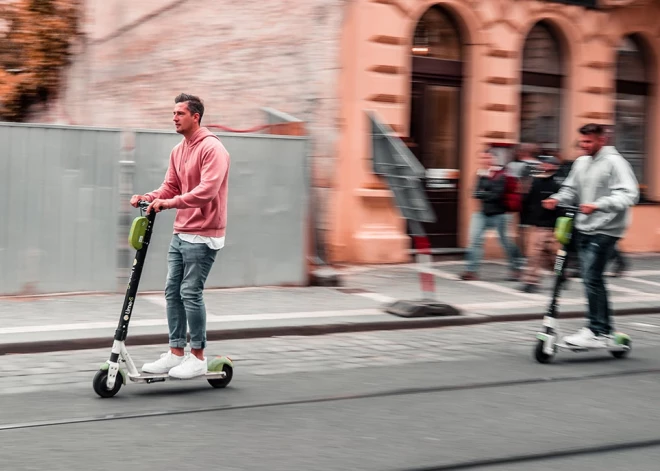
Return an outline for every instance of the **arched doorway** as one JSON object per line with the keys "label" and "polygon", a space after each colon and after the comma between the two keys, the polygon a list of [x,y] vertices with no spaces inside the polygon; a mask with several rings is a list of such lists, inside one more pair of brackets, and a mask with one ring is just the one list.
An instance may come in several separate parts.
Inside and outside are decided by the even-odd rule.
{"label": "arched doorway", "polygon": [[520,142],[538,145],[545,152],[559,151],[561,138],[562,104],[562,90],[564,86],[564,61],[560,42],[551,27],[543,22],[538,22],[530,31],[525,41],[523,52],[521,86]]}
{"label": "arched doorway", "polygon": [[433,249],[457,248],[459,190],[458,185],[460,168],[461,94],[463,79],[463,48],[460,32],[454,19],[442,7],[434,6],[425,12],[417,24],[414,34],[411,53],[412,59],[410,130],[409,146],[422,165],[427,169],[425,184],[427,196],[437,216],[437,223],[423,225]]}
{"label": "arched doorway", "polygon": [[632,167],[640,185],[640,200],[644,201],[647,197],[646,159],[649,151],[647,136],[648,131],[649,99],[651,84],[648,62],[648,53],[640,39],[634,35],[624,37],[617,49],[616,86],[615,125],[613,132],[613,143],[624,158],[628,160]]}

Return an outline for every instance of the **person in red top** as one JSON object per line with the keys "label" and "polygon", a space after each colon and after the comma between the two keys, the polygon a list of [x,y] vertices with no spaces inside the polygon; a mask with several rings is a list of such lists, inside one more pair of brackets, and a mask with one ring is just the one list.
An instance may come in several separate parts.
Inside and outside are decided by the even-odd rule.
{"label": "person in red top", "polygon": [[[224,246],[225,231],[227,220],[228,177],[230,158],[228,153],[218,137],[200,125],[204,111],[204,105],[198,97],[185,94],[176,96],[173,119],[177,133],[183,135],[183,139],[171,152],[168,169],[163,183],[158,189],[150,193],[132,196],[130,203],[137,208],[140,200],[150,202],[147,212],[177,209],[173,235],[168,253],[168,273],[165,289],[166,307],[169,331],[169,351],[153,362],[145,364],[142,368],[143,373],[169,374],[173,378],[187,379],[207,374],[207,362],[203,352],[206,346],[206,312],[203,297],[203,288],[218,251]],[[187,343],[187,324],[190,328],[191,354],[184,354]]]}

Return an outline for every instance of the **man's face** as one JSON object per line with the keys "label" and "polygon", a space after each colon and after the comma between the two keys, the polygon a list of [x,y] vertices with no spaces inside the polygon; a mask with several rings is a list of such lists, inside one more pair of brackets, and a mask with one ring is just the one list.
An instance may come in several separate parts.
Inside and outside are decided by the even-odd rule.
{"label": "man's face", "polygon": [[187,107],[187,103],[184,102],[175,104],[173,115],[173,119],[177,133],[181,134],[185,134],[190,131],[198,120],[198,114],[192,115]]}
{"label": "man's face", "polygon": [[494,165],[494,156],[488,152],[484,152],[486,151],[480,153],[479,158],[480,167],[483,168],[488,168]]}
{"label": "man's face", "polygon": [[606,137],[604,136],[598,136],[594,134],[590,134],[588,135],[582,135],[580,138],[580,147],[584,154],[592,156],[596,154],[601,148],[604,144]]}

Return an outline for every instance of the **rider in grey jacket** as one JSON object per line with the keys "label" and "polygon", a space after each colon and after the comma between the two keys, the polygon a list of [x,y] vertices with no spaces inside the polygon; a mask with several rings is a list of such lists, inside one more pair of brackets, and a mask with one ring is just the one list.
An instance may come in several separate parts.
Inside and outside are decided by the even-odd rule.
{"label": "rider in grey jacket", "polygon": [[568,176],[559,191],[543,202],[544,208],[554,209],[558,203],[573,205],[579,205],[580,209],[574,220],[576,231],[578,252],[582,268],[582,275],[589,307],[589,322],[587,327],[564,339],[566,343],[584,347],[606,347],[612,340],[611,310],[603,278],[603,272],[617,241],[623,236],[631,221],[631,212],[629,208],[635,205],[639,199],[638,183],[630,164],[611,146],[605,146],[606,138],[603,127],[596,124],[587,124],[580,129],[580,146],[586,154],[575,161]]}
{"label": "rider in grey jacket", "polygon": [[564,204],[574,204],[593,203],[597,210],[589,214],[578,213],[575,219],[575,227],[581,232],[588,234],[604,234],[619,238],[623,236],[631,220],[630,207],[634,206],[639,200],[639,192],[637,180],[630,165],[617,151],[613,146],[604,146],[597,151],[594,156],[586,155],[579,158],[575,161],[569,174],[558,193],[550,197]]}

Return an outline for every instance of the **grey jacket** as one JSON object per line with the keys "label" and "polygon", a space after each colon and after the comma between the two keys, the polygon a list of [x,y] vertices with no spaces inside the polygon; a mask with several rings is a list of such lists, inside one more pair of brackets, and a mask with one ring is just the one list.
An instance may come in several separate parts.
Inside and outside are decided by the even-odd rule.
{"label": "grey jacket", "polygon": [[605,234],[619,238],[623,236],[631,221],[630,207],[634,206],[639,200],[639,192],[638,183],[631,166],[613,146],[603,146],[594,157],[588,156],[579,157],[574,163],[569,174],[559,191],[550,197],[562,203],[570,205],[589,204],[597,204],[598,210],[589,215],[578,213],[575,219],[575,228],[588,234]]}

